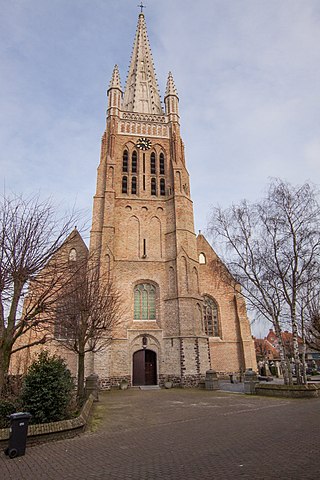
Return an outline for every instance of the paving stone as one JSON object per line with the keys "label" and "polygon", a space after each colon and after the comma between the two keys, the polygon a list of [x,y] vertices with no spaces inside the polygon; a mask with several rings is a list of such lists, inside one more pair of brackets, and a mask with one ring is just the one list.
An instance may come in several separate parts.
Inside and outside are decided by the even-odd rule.
{"label": "paving stone", "polygon": [[75,438],[27,448],[26,455],[15,459],[9,459],[0,453],[0,480],[76,479],[161,480],[228,479],[241,478],[245,479],[312,480],[318,479],[320,470],[319,439],[320,399],[303,400],[267,398],[211,391],[173,389],[156,391],[116,391],[102,395],[100,406],[105,415],[97,433],[87,433]]}

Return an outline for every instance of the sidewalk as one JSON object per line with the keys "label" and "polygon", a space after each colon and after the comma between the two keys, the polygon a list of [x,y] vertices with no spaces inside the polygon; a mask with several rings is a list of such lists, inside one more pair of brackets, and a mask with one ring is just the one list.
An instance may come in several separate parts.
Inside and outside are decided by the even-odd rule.
{"label": "sidewalk", "polygon": [[315,480],[319,478],[320,464],[319,447],[320,399],[304,400],[279,399],[235,394],[216,391],[185,389],[172,389],[153,391],[128,390],[104,393],[96,407],[92,425],[94,430],[74,439],[34,446],[27,449],[25,456],[10,460],[0,452],[0,480],[96,480],[100,479],[117,480],[215,480],[235,479],[276,480]]}

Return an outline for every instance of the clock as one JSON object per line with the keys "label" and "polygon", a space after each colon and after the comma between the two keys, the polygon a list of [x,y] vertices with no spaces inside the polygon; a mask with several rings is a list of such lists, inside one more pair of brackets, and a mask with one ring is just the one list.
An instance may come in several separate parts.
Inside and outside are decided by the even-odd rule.
{"label": "clock", "polygon": [[139,148],[141,150],[146,150],[150,149],[152,145],[151,141],[147,138],[146,137],[143,137],[139,138],[136,144],[137,148]]}

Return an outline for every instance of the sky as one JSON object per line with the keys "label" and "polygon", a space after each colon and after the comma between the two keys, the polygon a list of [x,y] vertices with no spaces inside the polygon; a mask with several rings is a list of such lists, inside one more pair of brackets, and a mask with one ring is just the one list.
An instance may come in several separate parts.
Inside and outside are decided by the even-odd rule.
{"label": "sky", "polygon": [[[160,90],[163,99],[168,71],[172,71],[180,100],[181,131],[186,147],[186,159],[191,181],[191,192],[194,205],[196,230],[205,232],[211,207],[218,204],[226,207],[243,199],[256,200],[265,193],[270,177],[279,177],[295,184],[307,181],[320,185],[320,1],[315,0],[146,0],[145,16]],[[79,208],[90,224],[91,211],[100,152],[100,141],[105,127],[106,95],[114,64],[118,64],[124,88],[139,12],[137,0],[0,0],[0,187],[2,191],[51,197],[61,209]]]}

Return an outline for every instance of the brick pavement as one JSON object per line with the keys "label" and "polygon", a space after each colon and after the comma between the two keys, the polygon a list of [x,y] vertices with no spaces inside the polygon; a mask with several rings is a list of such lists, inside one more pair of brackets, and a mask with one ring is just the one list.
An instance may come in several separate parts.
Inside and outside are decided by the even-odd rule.
{"label": "brick pavement", "polygon": [[97,432],[85,434],[77,438],[39,445],[28,448],[25,456],[10,460],[0,453],[0,479],[5,480],[118,479],[124,480],[183,479],[270,479],[285,480],[318,479],[320,474],[319,435],[320,399],[304,400],[278,399],[249,396],[219,392],[171,389],[156,391],[116,391],[104,394],[97,412],[103,417]]}

